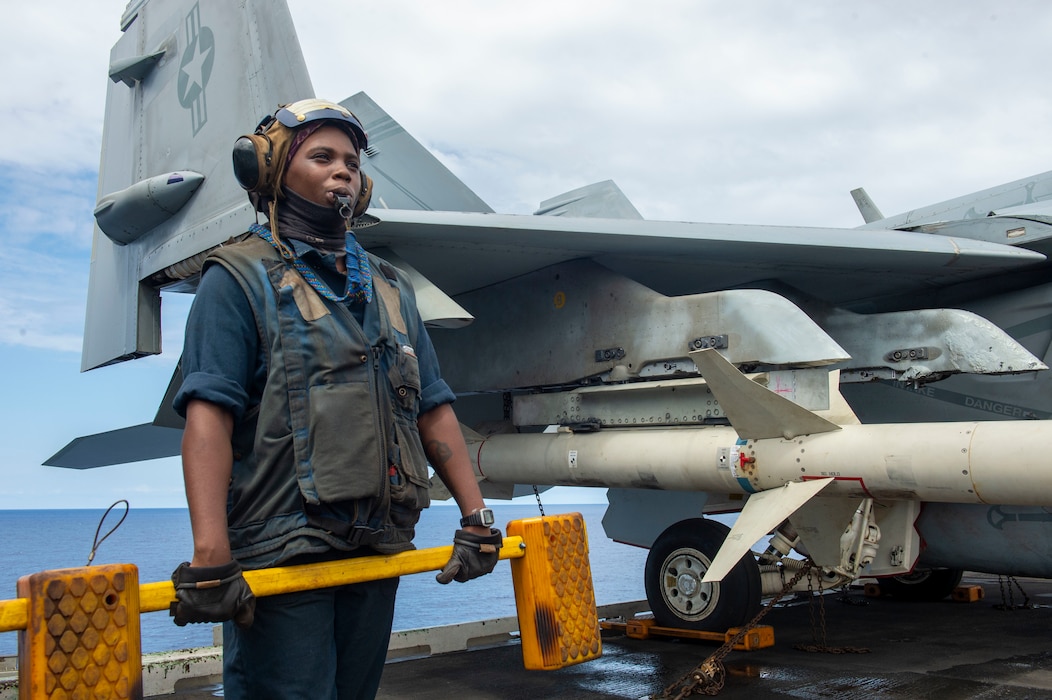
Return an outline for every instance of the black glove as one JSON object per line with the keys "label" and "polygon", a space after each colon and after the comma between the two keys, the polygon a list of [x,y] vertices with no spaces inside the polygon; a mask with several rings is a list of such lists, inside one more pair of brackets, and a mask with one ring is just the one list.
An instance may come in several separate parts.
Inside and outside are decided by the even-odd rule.
{"label": "black glove", "polygon": [[447,584],[451,581],[465,582],[491,572],[499,559],[499,553],[503,540],[501,531],[495,528],[490,528],[490,535],[477,535],[462,529],[455,532],[452,556],[445,566],[435,577],[440,584]]}
{"label": "black glove", "polygon": [[227,564],[211,567],[193,567],[187,562],[182,562],[172,574],[177,601],[170,604],[170,613],[176,625],[183,626],[190,623],[234,621],[241,628],[248,629],[254,620],[255,598],[243,576],[241,566],[233,560]]}

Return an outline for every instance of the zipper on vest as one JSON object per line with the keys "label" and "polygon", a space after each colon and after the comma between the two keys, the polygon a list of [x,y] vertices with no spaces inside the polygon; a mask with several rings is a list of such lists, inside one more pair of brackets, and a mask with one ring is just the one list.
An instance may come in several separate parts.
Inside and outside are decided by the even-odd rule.
{"label": "zipper on vest", "polygon": [[390,459],[389,450],[391,437],[388,433],[388,423],[390,422],[384,412],[386,410],[385,405],[389,400],[387,385],[381,381],[381,360],[384,338],[380,337],[380,344],[371,347],[373,366],[374,395],[376,399],[376,411],[377,431],[381,438],[382,449],[380,451],[378,467],[379,471],[381,488],[380,493],[380,502],[384,503],[390,499],[385,498],[389,489],[388,472]]}

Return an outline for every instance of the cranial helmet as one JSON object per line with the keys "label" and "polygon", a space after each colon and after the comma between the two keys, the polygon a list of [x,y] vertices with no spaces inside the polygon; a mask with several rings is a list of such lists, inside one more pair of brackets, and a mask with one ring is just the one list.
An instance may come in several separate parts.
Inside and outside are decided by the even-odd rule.
{"label": "cranial helmet", "polygon": [[[282,186],[290,148],[299,127],[324,120],[346,131],[360,153],[368,144],[366,132],[355,115],[340,105],[329,101],[311,98],[281,106],[274,114],[264,117],[252,134],[242,136],[235,142],[233,150],[233,170],[238,183],[249,193],[250,199],[258,211],[266,213],[274,220],[272,208],[278,199],[283,198]],[[368,207],[372,190],[372,180],[362,172],[360,193],[354,205],[352,219],[361,216]]]}

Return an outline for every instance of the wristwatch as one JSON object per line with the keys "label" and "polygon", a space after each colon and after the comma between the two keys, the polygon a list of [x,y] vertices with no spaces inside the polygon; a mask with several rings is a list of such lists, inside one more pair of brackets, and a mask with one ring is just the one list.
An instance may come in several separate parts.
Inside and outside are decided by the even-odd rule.
{"label": "wristwatch", "polygon": [[489,508],[483,508],[467,516],[461,518],[460,523],[460,527],[474,526],[491,527],[495,521],[493,511]]}

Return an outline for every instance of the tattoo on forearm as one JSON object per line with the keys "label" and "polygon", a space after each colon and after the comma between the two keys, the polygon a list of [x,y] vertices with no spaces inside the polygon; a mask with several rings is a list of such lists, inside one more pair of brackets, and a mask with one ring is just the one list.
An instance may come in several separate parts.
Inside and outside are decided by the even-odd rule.
{"label": "tattoo on forearm", "polygon": [[430,440],[425,445],[425,450],[433,467],[439,468],[444,466],[452,456],[453,453],[451,449],[446,443],[439,440]]}

